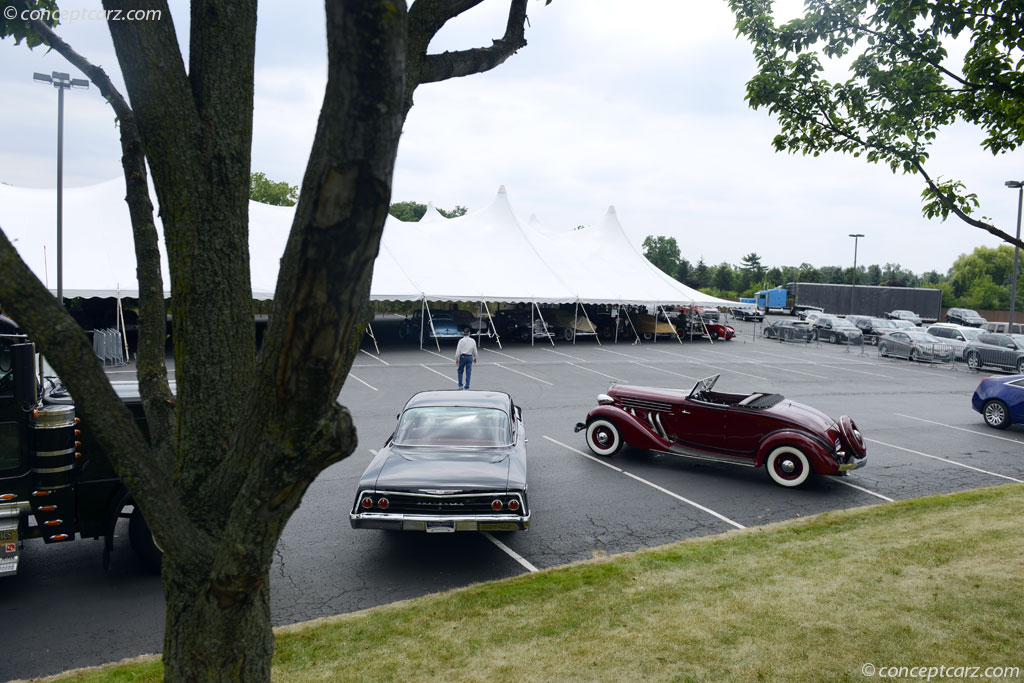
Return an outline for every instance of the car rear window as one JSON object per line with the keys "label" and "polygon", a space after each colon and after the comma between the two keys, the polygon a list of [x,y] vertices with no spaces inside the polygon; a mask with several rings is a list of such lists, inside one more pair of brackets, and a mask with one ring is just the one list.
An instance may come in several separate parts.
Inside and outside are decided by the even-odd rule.
{"label": "car rear window", "polygon": [[509,416],[502,410],[470,406],[423,406],[404,411],[395,433],[394,444],[404,446],[493,447],[511,445]]}

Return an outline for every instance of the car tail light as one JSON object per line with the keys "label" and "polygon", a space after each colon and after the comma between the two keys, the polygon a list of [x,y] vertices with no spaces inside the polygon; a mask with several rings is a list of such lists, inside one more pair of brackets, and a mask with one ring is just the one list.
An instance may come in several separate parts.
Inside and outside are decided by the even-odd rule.
{"label": "car tail light", "polygon": [[494,499],[491,504],[492,510],[497,511],[502,510],[504,506],[503,502],[499,499]]}
{"label": "car tail light", "polygon": [[360,504],[362,508],[367,509],[372,508],[373,504],[372,498],[368,496],[361,499]]}
{"label": "car tail light", "polygon": [[507,506],[509,510],[514,512],[518,510],[520,506],[518,500],[514,499],[510,499]]}
{"label": "car tail light", "polygon": [[385,497],[381,497],[377,502],[378,507],[383,510],[387,510],[390,504],[389,500]]}

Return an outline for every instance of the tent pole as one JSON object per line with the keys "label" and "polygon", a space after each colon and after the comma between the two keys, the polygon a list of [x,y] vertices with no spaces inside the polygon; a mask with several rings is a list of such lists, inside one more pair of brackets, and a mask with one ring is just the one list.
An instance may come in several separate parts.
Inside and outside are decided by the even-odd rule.
{"label": "tent pole", "polygon": [[660,306],[662,313],[676,337],[678,342],[682,345],[682,341],[678,333],[677,329],[669,318],[666,311],[665,312],[664,306]]}
{"label": "tent pole", "polygon": [[535,346],[534,331],[535,317],[534,313],[536,304],[535,305],[535,301],[531,301],[531,318],[530,335],[530,339],[531,347]]}
{"label": "tent pole", "polygon": [[600,348],[603,345],[600,340],[600,335],[595,325],[591,321],[584,305],[580,304],[590,328],[594,331],[596,340]]}
{"label": "tent pole", "polygon": [[[482,312],[483,302],[479,302],[478,309],[478,319],[482,319],[483,310]],[[477,330],[477,344],[479,347],[481,331],[478,325]]]}
{"label": "tent pole", "polygon": [[424,326],[426,318],[424,314],[425,298],[421,302],[421,318],[420,341],[420,350],[423,351],[424,341]]}
{"label": "tent pole", "polygon": [[483,302],[486,313],[487,311],[488,320],[493,331],[495,339],[500,349],[503,349],[500,341],[500,337],[496,328],[493,322],[493,319],[489,310],[489,307],[486,302]]}
{"label": "tent pole", "polygon": [[[709,340],[712,345],[714,344],[714,340],[712,339],[702,314],[699,315],[699,316],[704,332],[708,337]],[[691,310],[695,309],[695,304],[691,304]]]}
{"label": "tent pole", "polygon": [[431,332],[435,340],[435,344],[437,348],[438,353],[440,353],[439,341],[436,335],[436,331],[432,320],[432,316],[428,305],[426,309],[427,311],[427,315],[430,326]]}
{"label": "tent pole", "polygon": [[372,329],[372,324],[368,323],[366,330],[367,333],[371,338],[374,344],[377,355],[380,356],[379,346],[376,339]]}
{"label": "tent pole", "polygon": [[576,342],[577,328],[579,307],[579,300],[577,300],[574,310],[574,315],[573,338],[572,343],[574,346]]}
{"label": "tent pole", "polygon": [[617,345],[618,332],[620,320],[620,314],[622,311],[622,304],[621,300],[616,310],[616,314],[614,320],[614,339],[613,343]]}
{"label": "tent pole", "polygon": [[640,335],[636,329],[629,315],[628,311],[625,311],[628,323],[629,322],[630,326],[634,333],[635,339],[634,343],[637,344],[642,345],[641,338],[640,340]]}
{"label": "tent pole", "polygon": [[555,346],[553,338],[553,335],[549,334],[548,327],[538,306],[534,300],[534,306],[541,321],[544,332],[553,348]]}
{"label": "tent pole", "polygon": [[126,363],[130,361],[129,351],[128,351],[126,327],[124,322],[122,301],[120,295],[119,285],[117,291],[117,309],[118,317],[121,329],[124,354],[124,358]]}

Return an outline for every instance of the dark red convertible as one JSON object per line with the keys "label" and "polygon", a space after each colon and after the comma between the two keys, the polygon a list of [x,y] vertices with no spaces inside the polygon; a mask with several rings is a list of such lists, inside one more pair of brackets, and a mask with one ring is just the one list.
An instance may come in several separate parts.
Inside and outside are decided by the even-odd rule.
{"label": "dark red convertible", "polygon": [[731,394],[712,390],[719,376],[715,375],[697,382],[691,391],[622,385],[613,385],[606,394],[598,395],[598,405],[589,412],[586,422],[576,424],[576,432],[585,430],[588,446],[596,455],[613,456],[623,445],[695,459],[753,467],[765,467],[771,479],[782,486],[793,487],[804,483],[811,473],[837,475],[866,465],[866,447],[863,437],[851,418],[844,416],[837,421],[818,410],[774,393]]}

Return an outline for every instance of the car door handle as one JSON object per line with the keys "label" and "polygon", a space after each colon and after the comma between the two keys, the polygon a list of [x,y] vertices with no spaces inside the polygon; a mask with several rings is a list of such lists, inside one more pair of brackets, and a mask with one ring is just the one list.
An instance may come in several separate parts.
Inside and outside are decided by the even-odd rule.
{"label": "car door handle", "polygon": [[682,409],[681,414],[688,415],[690,414],[690,412]]}

